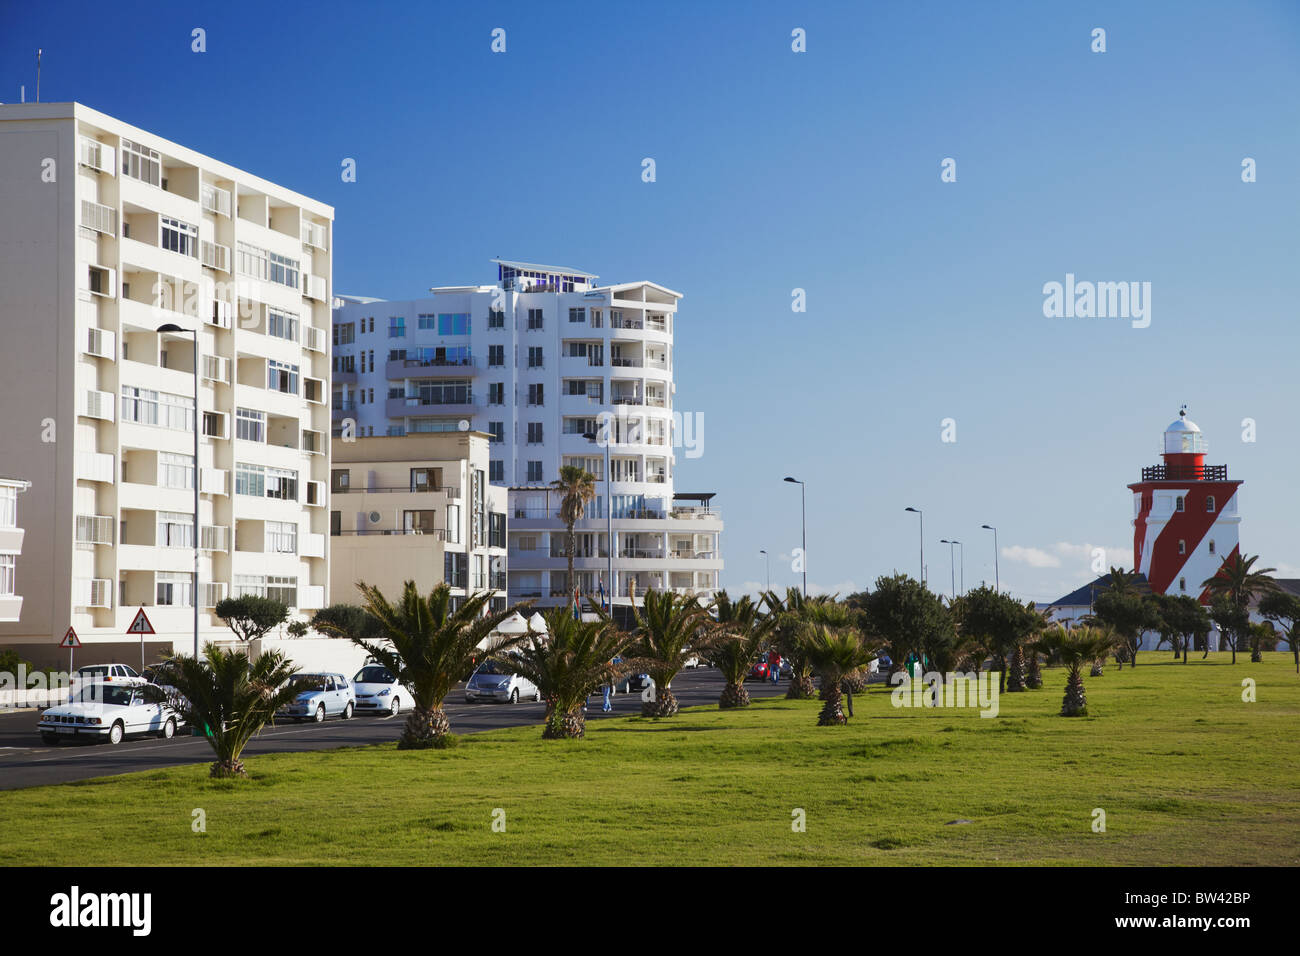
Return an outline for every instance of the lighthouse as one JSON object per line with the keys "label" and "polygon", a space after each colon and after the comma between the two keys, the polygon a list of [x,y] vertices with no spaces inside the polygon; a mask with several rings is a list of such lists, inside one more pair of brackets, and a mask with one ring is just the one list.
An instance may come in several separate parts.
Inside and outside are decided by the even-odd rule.
{"label": "lighthouse", "polygon": [[1225,561],[1237,552],[1239,545],[1238,489],[1242,481],[1228,479],[1227,465],[1205,465],[1208,445],[1198,426],[1187,418],[1185,405],[1163,434],[1163,463],[1142,468],[1141,481],[1128,485],[1134,495],[1134,569],[1144,574],[1152,592],[1176,595],[1190,595],[1206,603],[1202,582],[1215,575]]}

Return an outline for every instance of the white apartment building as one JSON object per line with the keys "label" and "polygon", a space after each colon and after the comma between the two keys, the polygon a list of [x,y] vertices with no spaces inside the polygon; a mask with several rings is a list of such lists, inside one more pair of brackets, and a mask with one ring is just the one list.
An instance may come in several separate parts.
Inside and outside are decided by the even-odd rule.
{"label": "white apartment building", "polygon": [[[154,652],[193,646],[193,602],[199,602],[201,640],[230,635],[211,610],[221,598],[248,593],[277,597],[300,612],[323,607],[327,598],[330,358],[328,348],[333,208],[77,103],[0,105],[0,321],[5,337],[0,356],[0,470],[21,470],[33,487],[24,497],[26,548],[18,577],[25,600],[20,622],[0,624],[0,643],[25,646],[28,658],[42,664],[71,624],[84,644],[87,664],[139,645],[123,633],[142,605],[156,630]],[[196,595],[193,547],[197,533],[201,554]],[[194,483],[199,489],[199,529],[194,527]],[[195,461],[195,426],[201,438]]]}
{"label": "white apartment building", "polygon": [[[599,286],[595,275],[575,269],[495,259],[496,284],[434,288],[429,297],[405,301],[338,296],[334,308],[333,416],[336,436],[351,427],[357,436],[398,435],[457,430],[464,423],[491,436],[489,481],[509,487],[509,600],[534,599],[540,607],[571,601],[574,586],[594,597],[600,585],[625,606],[629,583],[639,595],[652,588],[711,595],[718,587],[722,522],[708,494],[674,494],[680,430],[674,427],[673,342],[680,293],[649,281]],[[575,582],[567,582],[565,529],[558,519],[558,496],[547,487],[566,464],[582,466],[598,478],[597,496],[576,528]],[[610,474],[606,476],[606,448],[597,439],[604,413],[611,416]],[[607,577],[612,513],[614,579]]]}
{"label": "white apartment building", "polygon": [[0,622],[15,622],[20,620],[23,598],[16,590],[17,562],[21,554],[25,531],[17,522],[17,496],[30,487],[30,483],[24,480],[0,476]]}

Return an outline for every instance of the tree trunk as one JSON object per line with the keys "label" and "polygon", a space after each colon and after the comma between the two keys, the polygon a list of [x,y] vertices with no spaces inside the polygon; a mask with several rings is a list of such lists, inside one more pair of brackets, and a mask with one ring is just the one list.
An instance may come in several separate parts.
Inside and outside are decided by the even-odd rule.
{"label": "tree trunk", "polygon": [[553,712],[549,715],[542,734],[543,739],[582,739],[585,735],[585,723],[586,717],[580,708],[576,710],[562,713],[557,715]]}
{"label": "tree trunk", "polygon": [[1086,716],[1087,712],[1086,698],[1081,668],[1077,666],[1071,669],[1067,683],[1060,715],[1065,717]]}
{"label": "tree trunk", "polygon": [[1252,663],[1260,663],[1262,659],[1261,644],[1259,635],[1252,635],[1251,655],[1250,659]]}
{"label": "tree trunk", "polygon": [[1099,658],[1093,662],[1091,667],[1090,676],[1095,677],[1103,676],[1104,658]]}
{"label": "tree trunk", "polygon": [[1040,663],[1038,653],[1035,652],[1030,654],[1026,673],[1026,686],[1032,689],[1040,689],[1043,683],[1042,679]]}
{"label": "tree trunk", "polygon": [[407,717],[402,734],[398,742],[398,749],[423,749],[439,746],[439,738],[445,738],[450,732],[449,720],[440,705],[427,709],[422,708],[417,705]]}
{"label": "tree trunk", "polygon": [[728,681],[719,699],[719,707],[724,710],[749,706],[751,702],[750,697],[742,682],[733,683]]}
{"label": "tree trunk", "polygon": [[792,676],[791,683],[787,691],[786,699],[811,699],[817,694],[812,677],[807,675]]}
{"label": "tree trunk", "polygon": [[654,699],[642,702],[642,716],[649,717],[671,717],[677,714],[679,707],[678,702],[670,688],[663,686],[656,681]]}
{"label": "tree trunk", "polygon": [[1022,692],[1026,690],[1025,669],[1024,655],[1021,646],[1017,645],[1012,654],[1006,680],[1005,692]]}
{"label": "tree trunk", "polygon": [[242,778],[248,777],[243,762],[236,758],[217,760],[210,767],[210,777],[217,779]]}
{"label": "tree trunk", "polygon": [[575,587],[574,574],[574,553],[576,545],[576,536],[574,528],[575,527],[572,523],[568,525],[567,546],[567,591],[568,595],[572,595]]}
{"label": "tree trunk", "polygon": [[1000,693],[1006,693],[1006,675],[1007,665],[1005,655],[999,655],[996,659],[999,666],[999,689]]}
{"label": "tree trunk", "polygon": [[822,680],[825,703],[819,715],[818,726],[835,726],[847,724],[847,719],[844,714],[841,705],[842,696],[838,681],[832,681]]}
{"label": "tree trunk", "polygon": [[1292,640],[1293,652],[1297,674],[1300,675],[1300,642]]}

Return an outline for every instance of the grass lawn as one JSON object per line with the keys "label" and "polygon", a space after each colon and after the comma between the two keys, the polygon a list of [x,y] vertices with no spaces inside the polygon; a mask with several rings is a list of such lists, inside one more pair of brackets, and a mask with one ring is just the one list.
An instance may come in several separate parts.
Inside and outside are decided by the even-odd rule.
{"label": "grass lawn", "polygon": [[[594,721],[584,742],[545,742],[538,726],[468,735],[452,751],[398,752],[393,745],[248,758],[249,782],[210,782],[205,765],[0,793],[0,863],[69,865],[522,864],[1145,864],[1296,865],[1300,858],[1300,685],[1289,654],[1272,653],[1260,664],[1222,654],[1180,665],[1167,653],[1142,653],[1139,666],[1086,679],[1090,718],[1058,718],[1065,673],[1046,669],[1043,690],[1001,696],[999,718],[981,719],[978,710],[895,709],[883,686],[855,698],[856,718],[845,728],[815,727],[819,702],[766,701],[737,713],[697,707],[668,720],[623,719]],[[1257,703],[1242,702],[1242,679],[1257,681]],[[206,833],[191,832],[193,809],[206,811]],[[806,832],[792,832],[792,809],[806,811]],[[1093,832],[1093,808],[1105,810],[1106,832]],[[496,808],[504,810],[505,832],[491,828]]]}

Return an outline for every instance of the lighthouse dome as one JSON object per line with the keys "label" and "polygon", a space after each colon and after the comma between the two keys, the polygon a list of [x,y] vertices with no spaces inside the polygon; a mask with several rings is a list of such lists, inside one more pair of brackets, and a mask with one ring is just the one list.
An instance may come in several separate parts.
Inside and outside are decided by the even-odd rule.
{"label": "lighthouse dome", "polygon": [[1185,411],[1180,411],[1179,417],[1168,426],[1164,433],[1164,454],[1206,454],[1208,445],[1198,425],[1186,418]]}

